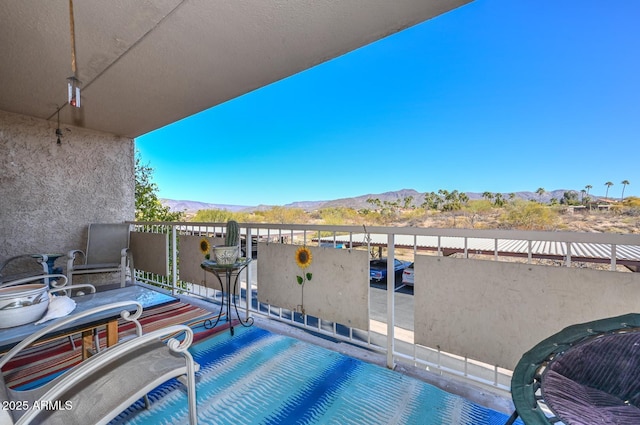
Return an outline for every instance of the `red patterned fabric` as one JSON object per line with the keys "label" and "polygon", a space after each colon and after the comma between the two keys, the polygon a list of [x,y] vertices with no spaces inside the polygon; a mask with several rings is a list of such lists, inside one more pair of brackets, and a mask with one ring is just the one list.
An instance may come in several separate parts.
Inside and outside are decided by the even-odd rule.
{"label": "red patterned fabric", "polygon": [[[20,355],[9,362],[3,369],[5,382],[8,387],[14,388],[29,384],[38,385],[38,381],[52,377],[81,362],[81,334],[73,336],[75,351],[73,348],[70,339],[66,337],[47,342],[37,344],[23,351]],[[195,339],[197,341],[221,330],[228,328],[228,324],[209,330],[204,329],[203,324],[206,319],[211,319],[213,315],[210,311],[181,302],[176,301],[163,305],[145,310],[139,320],[142,325],[144,333],[176,324],[185,324],[194,329]],[[135,325],[121,319],[119,325],[119,340],[135,334]],[[101,347],[106,347],[106,332],[103,328],[99,333]]]}

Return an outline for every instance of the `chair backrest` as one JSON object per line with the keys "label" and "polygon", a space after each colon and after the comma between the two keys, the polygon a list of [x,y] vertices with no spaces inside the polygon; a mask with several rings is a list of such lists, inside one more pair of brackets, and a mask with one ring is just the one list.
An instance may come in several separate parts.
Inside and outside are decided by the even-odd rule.
{"label": "chair backrest", "polygon": [[86,264],[119,263],[121,258],[121,250],[129,247],[130,229],[130,225],[125,223],[94,223],[89,225],[86,255]]}

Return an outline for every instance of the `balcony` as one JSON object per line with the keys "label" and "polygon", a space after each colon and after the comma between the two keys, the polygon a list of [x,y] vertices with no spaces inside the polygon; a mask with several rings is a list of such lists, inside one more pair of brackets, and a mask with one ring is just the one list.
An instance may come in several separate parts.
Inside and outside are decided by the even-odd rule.
{"label": "balcony", "polygon": [[[257,256],[241,274],[238,306],[243,317],[251,316],[264,323],[298,329],[296,336],[310,335],[361,349],[379,359],[387,368],[405,371],[478,402],[491,393],[493,405],[504,411],[508,410],[511,372],[521,355],[539,341],[569,325],[637,311],[634,301],[640,294],[640,275],[634,272],[640,264],[640,236],[634,235],[444,229],[298,225],[242,224],[243,250]],[[198,266],[204,258],[196,246],[203,237],[214,243],[225,234],[225,225],[220,223],[132,223],[137,233],[148,234],[157,239],[133,249],[144,253],[136,262],[135,280],[210,305],[212,300],[219,302],[222,294],[204,281],[211,278]],[[370,285],[368,269],[369,259],[378,256],[412,261],[415,265],[414,288],[403,286],[389,265],[386,285]],[[313,280],[305,283],[307,298],[294,281],[299,272],[294,259],[295,248],[304,245],[312,251]],[[153,259],[161,259],[167,273],[148,272],[142,264]]]}
{"label": "balcony", "polygon": [[[257,328],[284,335],[392,369],[445,390],[466,401],[507,415],[511,410],[510,391],[511,371],[522,354],[542,339],[572,324],[633,312],[640,289],[640,275],[634,272],[640,262],[640,236],[630,235],[375,227],[253,224],[241,224],[243,251],[256,257],[240,275],[237,304],[241,318],[253,317]],[[218,313],[223,295],[210,273],[199,267],[205,256],[198,247],[204,237],[212,244],[221,244],[226,229],[224,223],[131,223],[135,279],[137,284],[176,296],[185,303]],[[372,284],[369,280],[369,260],[375,256],[414,262],[414,287],[403,286],[389,265],[387,282]],[[302,272],[293,255],[300,246],[308,247],[313,257],[307,270],[314,275],[302,291],[295,277]]]}

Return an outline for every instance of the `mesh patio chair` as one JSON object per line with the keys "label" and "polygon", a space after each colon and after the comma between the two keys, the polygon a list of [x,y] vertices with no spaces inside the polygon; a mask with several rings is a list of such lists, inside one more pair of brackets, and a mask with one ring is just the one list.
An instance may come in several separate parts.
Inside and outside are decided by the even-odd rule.
{"label": "mesh patio chair", "polygon": [[[9,388],[5,385],[4,377],[0,372],[0,400],[4,406],[18,406],[14,408],[0,410],[0,424],[27,424],[32,423],[61,424],[81,423],[92,424],[106,424],[139,399],[144,398],[148,408],[147,393],[169,379],[177,378],[186,385],[190,424],[197,424],[195,373],[198,367],[188,350],[193,340],[193,331],[186,325],[175,325],[143,334],[142,327],[138,319],[142,313],[142,305],[133,301],[123,301],[105,305],[59,319],[20,342],[0,359],[0,369],[25,348],[41,338],[70,326],[79,319],[107,311],[122,311],[121,318],[135,324],[136,336],[106,349],[92,356],[39,387],[21,390]],[[38,407],[51,405],[59,406],[54,409]],[[134,308],[135,312],[131,314],[129,310]]]}
{"label": "mesh patio chair", "polygon": [[26,277],[43,274],[54,273],[50,269],[47,263],[49,260],[48,254],[23,254],[8,258],[0,263],[0,284],[10,281]]}
{"label": "mesh patio chair", "polygon": [[511,384],[512,397],[516,410],[506,424],[512,424],[519,415],[526,425],[562,423],[567,424],[640,424],[640,313],[620,316],[571,326],[544,340],[523,355],[515,368]]}
{"label": "mesh patio chair", "polygon": [[[121,288],[126,285],[126,271],[129,261],[129,251],[130,229],[129,224],[119,223],[95,223],[89,225],[86,251],[78,250],[71,250],[67,255],[67,274],[69,281],[69,286],[73,284],[73,275],[120,272]],[[76,265],[78,258],[82,258],[80,262]]]}

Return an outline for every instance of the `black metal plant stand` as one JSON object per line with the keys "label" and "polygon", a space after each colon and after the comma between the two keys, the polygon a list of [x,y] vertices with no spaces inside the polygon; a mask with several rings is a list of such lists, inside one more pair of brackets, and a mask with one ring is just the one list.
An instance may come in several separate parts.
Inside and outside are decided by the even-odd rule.
{"label": "black metal plant stand", "polygon": [[[249,264],[253,260],[250,258],[239,258],[234,264],[219,264],[214,261],[206,260],[201,263],[201,267],[205,270],[212,273],[220,283],[222,291],[222,302],[220,308],[220,313],[214,323],[211,319],[205,320],[204,325],[206,329],[213,329],[219,322],[226,305],[226,321],[229,323],[231,336],[234,336],[234,327],[231,318],[231,305],[233,304],[236,316],[240,324],[245,327],[253,326],[254,320],[252,316],[243,321],[239,314],[235,294],[237,287],[239,275]],[[246,293],[250,293],[249,287]],[[233,280],[233,288],[231,283]]]}

